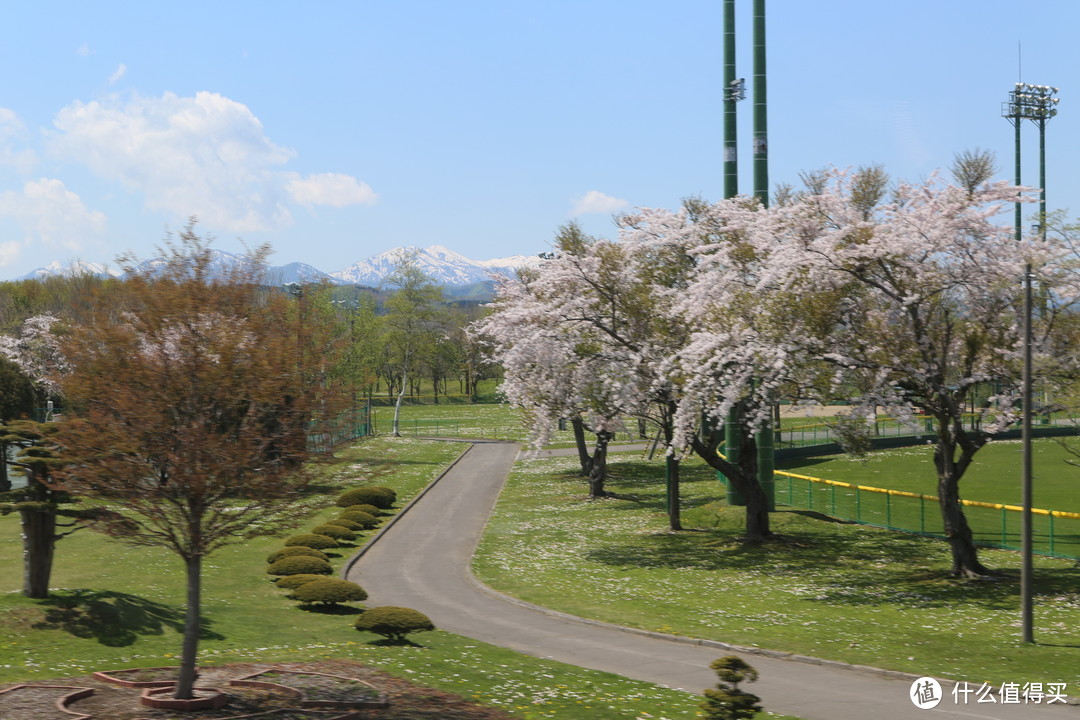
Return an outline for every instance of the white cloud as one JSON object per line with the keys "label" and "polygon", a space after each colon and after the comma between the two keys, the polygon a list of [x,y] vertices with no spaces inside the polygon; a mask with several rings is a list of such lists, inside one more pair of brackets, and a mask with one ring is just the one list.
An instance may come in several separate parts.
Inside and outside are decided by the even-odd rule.
{"label": "white cloud", "polygon": [[[57,179],[43,178],[25,183],[22,191],[7,191],[0,193],[0,217],[14,219],[23,230],[26,242],[41,243],[70,250],[81,250],[100,239],[105,230],[106,220],[104,213],[89,210],[77,194],[67,189],[63,182]],[[12,260],[19,250],[9,242],[0,246],[0,262]]]}
{"label": "white cloud", "polygon": [[334,207],[342,207],[355,204],[373,204],[377,199],[376,193],[366,184],[351,176],[337,173],[320,173],[289,181],[286,188],[294,201],[308,207],[323,205]]}
{"label": "white cloud", "polygon": [[54,152],[88,166],[98,176],[118,181],[130,190],[142,193],[146,207],[183,219],[196,214],[208,227],[244,232],[278,229],[292,222],[288,202],[340,206],[374,200],[374,192],[365,184],[347,175],[330,173],[303,177],[280,168],[296,156],[294,150],[276,145],[266,136],[260,120],[244,105],[216,93],[199,92],[193,97],[181,97],[169,92],[158,98],[134,96],[124,102],[116,95],[102,102],[74,103],[58,112],[50,143]]}
{"label": "white cloud", "polygon": [[260,121],[243,105],[215,93],[201,92],[194,97],[179,97],[169,92],[160,98],[135,97],[123,104],[114,97],[104,102],[74,103],[61,110],[53,121],[58,131],[50,140],[54,151],[84,164],[100,176],[118,181],[131,190],[141,192],[148,208],[164,211],[182,219],[197,214],[208,226],[238,231],[252,231],[284,226],[291,219],[272,169],[287,162],[294,153],[271,143],[265,136]]}
{"label": "white cloud", "polygon": [[75,50],[76,54],[83,57],[89,56],[92,52],[92,51],[88,44],[84,43]]}
{"label": "white cloud", "polygon": [[629,206],[628,201],[610,196],[595,190],[591,190],[576,200],[571,215],[574,216],[597,213],[615,213]]}
{"label": "white cloud", "polygon": [[14,263],[18,258],[21,252],[21,248],[18,242],[12,241],[7,241],[0,244],[0,267],[5,267]]}
{"label": "white cloud", "polygon": [[126,73],[127,69],[125,63],[120,63],[117,68],[107,81],[109,86],[116,84]]}
{"label": "white cloud", "polygon": [[37,162],[37,156],[31,149],[24,147],[19,147],[25,135],[25,128],[21,120],[13,110],[0,107],[0,165],[5,165],[13,167],[19,172],[24,175],[30,172]]}

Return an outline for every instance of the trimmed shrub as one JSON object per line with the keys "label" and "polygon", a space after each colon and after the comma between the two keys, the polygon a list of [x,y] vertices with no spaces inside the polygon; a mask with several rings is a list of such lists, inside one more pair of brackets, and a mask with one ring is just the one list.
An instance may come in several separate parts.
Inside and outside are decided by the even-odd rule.
{"label": "trimmed shrub", "polygon": [[346,507],[359,504],[369,504],[381,509],[390,508],[396,501],[396,493],[392,489],[380,486],[365,486],[351,489],[342,493],[337,500],[337,506]]}
{"label": "trimmed shrub", "polygon": [[379,508],[370,504],[359,504],[353,505],[344,508],[344,512],[355,512],[353,511],[365,512],[377,517],[381,515],[381,512]]}
{"label": "trimmed shrub", "polygon": [[327,606],[332,606],[340,603],[366,600],[367,594],[363,588],[354,582],[335,578],[321,578],[303,584],[294,591],[291,596],[304,604],[317,604]]}
{"label": "trimmed shrub", "polygon": [[751,720],[763,709],[758,703],[760,698],[739,688],[739,682],[755,682],[759,676],[757,671],[743,660],[735,656],[723,656],[709,665],[717,673],[718,681],[715,687],[704,690],[705,700],[701,706],[701,717],[707,720]]}
{"label": "trimmed shrub", "polygon": [[284,544],[287,546],[304,546],[320,550],[323,549],[334,548],[338,546],[337,541],[329,536],[312,533],[307,533],[294,536],[285,540]]}
{"label": "trimmed shrub", "polygon": [[326,522],[328,524],[343,527],[352,531],[355,532],[362,530],[363,526],[359,523],[342,517],[339,517]]}
{"label": "trimmed shrub", "polygon": [[267,570],[268,574],[278,575],[315,574],[325,575],[332,573],[332,567],[328,561],[314,557],[306,556],[293,556],[282,558],[270,565]]}
{"label": "trimmed shrub", "polygon": [[341,513],[341,518],[357,524],[363,529],[371,529],[377,527],[379,523],[379,519],[368,513],[360,511],[347,511]]}
{"label": "trimmed shrub", "polygon": [[418,611],[408,608],[392,606],[382,606],[368,609],[356,620],[354,626],[357,630],[372,632],[394,641],[403,642],[409,633],[435,630],[434,626],[428,617]]}
{"label": "trimmed shrub", "polygon": [[284,557],[299,556],[305,556],[316,557],[327,561],[329,557],[317,549],[305,546],[293,546],[280,549],[270,554],[267,558],[267,562],[271,564]]}
{"label": "trimmed shrub", "polygon": [[326,579],[326,575],[310,574],[297,574],[293,575],[282,576],[275,579],[275,585],[280,588],[285,589],[295,589],[306,583],[316,580]]}
{"label": "trimmed shrub", "polygon": [[312,529],[314,533],[331,537],[338,541],[351,541],[356,539],[356,534],[351,530],[343,526],[334,524],[323,524]]}

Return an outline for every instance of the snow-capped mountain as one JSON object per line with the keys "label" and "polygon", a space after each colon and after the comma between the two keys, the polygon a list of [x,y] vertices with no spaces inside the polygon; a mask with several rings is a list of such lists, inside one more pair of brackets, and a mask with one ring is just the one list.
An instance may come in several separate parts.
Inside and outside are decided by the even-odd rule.
{"label": "snow-capped mountain", "polygon": [[325,280],[338,285],[338,281],[327,273],[305,263],[294,262],[280,266],[274,266],[268,269],[267,276],[267,281],[272,284],[299,283],[318,283]]}
{"label": "snow-capped mountain", "polygon": [[118,277],[123,274],[119,269],[102,263],[97,263],[78,260],[67,262],[55,261],[46,266],[35,270],[17,279],[21,280],[30,279],[39,279],[51,276],[73,277],[87,274],[100,277]]}
{"label": "snow-capped mountain", "polygon": [[407,247],[393,249],[354,264],[342,270],[329,274],[342,284],[379,285],[386,281],[403,261],[411,255],[414,263],[423,273],[441,285],[468,285],[492,280],[492,274],[508,276],[517,268],[540,259],[520,256],[483,261],[473,260],[441,245],[433,245],[426,248]]}
{"label": "snow-capped mountain", "polygon": [[[312,283],[326,281],[340,285],[380,286],[391,276],[403,260],[411,255],[418,268],[439,285],[464,286],[491,281],[493,276],[510,276],[520,267],[533,266],[541,262],[539,257],[519,255],[482,261],[473,260],[441,245],[433,245],[426,248],[408,247],[392,249],[356,263],[340,271],[328,273],[305,263],[297,262],[267,268],[267,282],[277,284],[292,282]],[[104,264],[79,261],[64,263],[57,261],[43,268],[39,268],[17,279],[37,279],[54,275],[73,275],[85,273],[101,277],[121,277],[122,271]],[[244,255],[213,249],[209,274],[214,277],[245,261]],[[139,265],[139,270],[150,270],[163,264],[163,259],[158,258],[145,261]]]}

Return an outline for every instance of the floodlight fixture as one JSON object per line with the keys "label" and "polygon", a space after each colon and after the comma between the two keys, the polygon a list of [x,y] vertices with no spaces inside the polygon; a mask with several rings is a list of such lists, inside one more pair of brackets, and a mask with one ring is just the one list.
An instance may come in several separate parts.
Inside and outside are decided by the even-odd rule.
{"label": "floodlight fixture", "polygon": [[1056,95],[1059,91],[1057,87],[1024,83],[1017,82],[1010,94],[1009,100],[1002,104],[1002,116],[1016,122],[1026,118],[1038,122],[1044,122],[1057,114],[1056,106],[1060,100]]}
{"label": "floodlight fixture", "polygon": [[731,81],[728,86],[728,95],[727,99],[734,102],[737,102],[745,99],[746,95],[745,78],[739,78],[739,79]]}

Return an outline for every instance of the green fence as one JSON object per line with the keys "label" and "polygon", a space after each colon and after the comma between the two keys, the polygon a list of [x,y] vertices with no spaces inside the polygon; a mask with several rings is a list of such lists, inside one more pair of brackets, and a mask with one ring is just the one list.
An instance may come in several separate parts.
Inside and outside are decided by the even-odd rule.
{"label": "green fence", "polygon": [[[778,449],[837,443],[838,439],[835,432],[829,423],[818,422],[805,424],[782,426],[774,435],[775,444]],[[867,423],[870,436],[877,439],[908,437],[921,433],[934,433],[933,418],[916,416],[912,422],[903,423],[892,417],[880,417],[871,423]],[[1061,428],[1072,423],[1067,420],[1055,421],[1048,417],[1033,418],[1033,427],[1037,429]],[[979,419],[977,415],[971,414],[963,418],[964,430],[976,431]]]}
{"label": "green fence", "polygon": [[[451,405],[472,404],[476,401],[472,395],[462,394],[406,396],[402,399],[402,405],[414,406],[423,405]],[[368,398],[368,403],[374,407],[394,407],[397,402],[397,397],[374,397]]]}
{"label": "green fence", "polygon": [[[939,503],[937,497],[904,491],[857,485],[780,471],[775,471],[776,503],[822,512],[836,518],[889,529],[936,537],[944,537]],[[1017,550],[1021,549],[1021,508],[1017,506],[963,500],[964,511],[977,543],[982,545]],[[1043,555],[1080,560],[1080,513],[1032,509],[1033,551]]]}
{"label": "green fence", "polygon": [[349,441],[372,434],[372,429],[370,408],[355,408],[344,413],[329,421],[325,425],[313,427],[308,436],[308,448],[309,452],[320,454],[332,451],[336,446]]}

